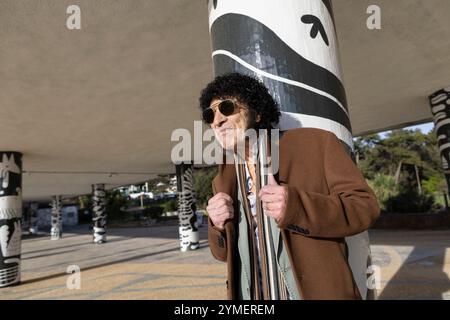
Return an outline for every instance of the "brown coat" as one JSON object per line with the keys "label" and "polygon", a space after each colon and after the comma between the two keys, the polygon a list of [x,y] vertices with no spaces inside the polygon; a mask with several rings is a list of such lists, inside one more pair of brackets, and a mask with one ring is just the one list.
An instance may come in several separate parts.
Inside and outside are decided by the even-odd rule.
{"label": "brown coat", "polygon": [[[278,225],[282,231],[282,235],[302,299],[361,299],[360,295],[347,260],[348,254],[344,237],[354,235],[370,228],[379,216],[380,209],[374,193],[367,184],[359,169],[353,162],[336,136],[328,131],[314,128],[302,128],[287,131],[281,138],[279,145],[279,173],[274,176],[280,185],[286,185],[288,189],[288,197],[285,217]],[[218,231],[209,218],[208,235],[211,252],[216,259],[227,262],[228,275],[227,286],[228,299],[237,299],[237,274],[235,270],[237,251],[236,231],[238,214],[237,197],[237,182],[234,164],[219,165],[219,171],[213,182],[214,194],[221,192],[229,194],[233,199],[235,211],[235,218],[225,224],[225,231]]]}

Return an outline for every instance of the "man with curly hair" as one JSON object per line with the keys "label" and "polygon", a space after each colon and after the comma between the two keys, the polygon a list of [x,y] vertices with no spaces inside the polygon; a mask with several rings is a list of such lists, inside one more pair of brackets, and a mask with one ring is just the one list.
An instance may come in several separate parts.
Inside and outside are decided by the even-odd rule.
{"label": "man with curly hair", "polygon": [[[209,216],[208,235],[211,252],[216,259],[227,262],[227,295],[229,299],[263,299],[268,297],[264,293],[261,276],[265,259],[259,243],[256,213],[260,210],[276,222],[276,231],[273,237],[280,294],[279,299],[362,299],[356,284],[348,262],[348,251],[344,237],[360,233],[368,229],[378,218],[380,210],[376,197],[336,136],[331,132],[314,128],[302,128],[285,131],[278,144],[279,170],[270,175],[268,184],[261,187],[258,164],[253,161],[255,150],[242,133],[250,129],[265,129],[271,132],[278,123],[281,115],[278,106],[264,85],[256,79],[239,73],[230,73],[216,78],[204,88],[199,99],[203,119],[214,131],[217,140],[223,149],[234,154],[234,163],[221,163],[212,184],[214,195],[208,202],[207,211]],[[245,147],[241,153],[238,146],[243,143]]]}

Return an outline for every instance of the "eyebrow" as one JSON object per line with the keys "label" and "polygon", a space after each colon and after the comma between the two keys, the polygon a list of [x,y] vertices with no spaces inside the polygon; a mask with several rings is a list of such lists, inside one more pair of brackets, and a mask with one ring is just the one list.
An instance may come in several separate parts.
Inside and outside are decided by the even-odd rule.
{"label": "eyebrow", "polygon": [[210,105],[209,108],[211,108],[215,106],[220,104],[220,103],[224,101],[225,100],[222,100],[220,101]]}

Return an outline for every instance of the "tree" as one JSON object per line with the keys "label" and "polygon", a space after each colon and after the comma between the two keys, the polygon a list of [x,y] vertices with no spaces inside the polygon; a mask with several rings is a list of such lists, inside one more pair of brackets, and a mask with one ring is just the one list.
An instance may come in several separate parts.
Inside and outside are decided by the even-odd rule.
{"label": "tree", "polygon": [[217,167],[209,167],[205,168],[196,169],[194,174],[195,180],[195,189],[197,205],[197,208],[202,208],[206,207],[208,200],[213,196],[212,187],[212,179],[216,176],[217,172]]}
{"label": "tree", "polygon": [[443,177],[443,171],[441,168],[439,152],[434,131],[424,135],[420,130],[414,130],[398,129],[390,132],[385,139],[381,139],[375,135],[358,137],[355,142],[355,148],[360,154],[358,165],[367,179],[373,179],[377,173],[381,173],[394,176],[400,161],[420,167],[422,179],[427,179],[432,176],[439,176]]}
{"label": "tree", "polygon": [[155,178],[147,181],[148,187],[148,191],[154,193],[164,193],[168,191],[165,191],[169,188],[170,184],[170,180],[172,176],[173,175],[159,175]]}
{"label": "tree", "polygon": [[106,193],[106,211],[109,220],[121,219],[124,215],[128,214],[125,212],[121,210],[124,209],[128,206],[129,202],[121,193],[119,190],[115,189],[111,190],[107,190]]}
{"label": "tree", "polygon": [[[381,205],[386,210],[400,210],[404,212],[409,211],[413,212],[427,209],[432,207],[432,199],[437,197],[436,193],[441,192],[445,183],[445,178],[441,163],[435,131],[431,131],[426,135],[419,130],[397,129],[392,131],[382,140],[378,134],[359,137],[355,139],[355,150],[358,154],[358,166],[374,190]],[[396,190],[397,194],[393,194],[392,182],[400,163],[402,164],[402,169]],[[418,195],[418,184],[415,169],[417,166],[423,195]]]}
{"label": "tree", "polygon": [[386,175],[381,173],[377,173],[373,180],[369,180],[368,183],[374,192],[380,205],[381,211],[391,211],[391,209],[386,206],[389,199],[398,195],[399,193],[399,187],[395,184],[395,180],[393,176]]}

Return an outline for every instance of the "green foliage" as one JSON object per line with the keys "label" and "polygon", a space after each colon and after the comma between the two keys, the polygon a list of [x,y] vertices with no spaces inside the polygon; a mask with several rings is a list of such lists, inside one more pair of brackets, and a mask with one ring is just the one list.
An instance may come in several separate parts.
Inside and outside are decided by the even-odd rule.
{"label": "green foliage", "polygon": [[387,211],[391,208],[386,208],[386,204],[389,199],[398,195],[400,191],[398,187],[395,183],[394,177],[380,173],[377,173],[373,180],[368,180],[367,182],[374,192],[376,196],[382,211]]}
{"label": "green foliage", "polygon": [[437,212],[440,208],[439,206],[435,205],[434,196],[426,192],[419,194],[415,191],[411,190],[406,191],[397,195],[397,196],[389,198],[386,202],[386,207],[389,207],[389,212],[398,213],[413,213],[432,212]]}
{"label": "green foliage", "polygon": [[163,204],[165,205],[163,206],[164,212],[172,212],[177,210],[178,208],[178,204],[176,199],[172,199]]}
{"label": "green foliage", "polygon": [[[381,139],[379,135],[375,134],[359,137],[354,142],[358,160],[358,166],[379,200],[381,210],[389,212],[428,212],[438,210],[434,199],[437,193],[446,190],[446,184],[440,158],[435,131],[431,130],[428,134],[424,134],[419,130],[412,130],[398,129],[390,132],[385,139]],[[397,185],[395,185],[395,175],[400,163],[402,163],[402,168]],[[418,169],[418,174],[423,194],[418,193],[419,188],[416,174],[415,165]]]}
{"label": "green foliage", "polygon": [[115,220],[123,218],[127,213],[121,209],[125,209],[128,205],[128,200],[121,194],[119,190],[108,190],[106,193],[106,210],[108,217],[109,220]]}
{"label": "green foliage", "polygon": [[92,195],[82,195],[77,198],[78,201],[78,205],[80,209],[81,210],[89,208],[93,207],[92,206]]}
{"label": "green foliage", "polygon": [[143,216],[148,217],[146,218],[156,219],[160,218],[164,211],[164,208],[158,205],[152,205],[148,207],[146,207],[143,211]]}
{"label": "green foliage", "polygon": [[359,155],[359,160],[358,165],[366,178],[373,179],[376,173],[381,173],[394,176],[400,161],[414,165],[417,165],[420,169],[421,178],[427,178],[431,176],[443,176],[443,171],[441,168],[439,152],[434,131],[424,134],[419,130],[412,130],[399,129],[391,131],[385,139],[380,139],[379,135],[374,135],[359,137],[355,140],[355,148]]}
{"label": "green foliage", "polygon": [[195,180],[195,184],[196,202],[197,208],[205,208],[207,204],[207,201],[211,198],[213,194],[212,189],[212,179],[216,176],[217,172],[217,167],[209,167],[207,168],[196,169],[194,173]]}
{"label": "green foliage", "polygon": [[424,190],[430,193],[432,193],[441,192],[439,193],[445,192],[446,188],[446,183],[445,178],[442,174],[442,176],[438,176],[432,175],[434,176],[431,176],[427,179],[422,181],[422,186]]}

